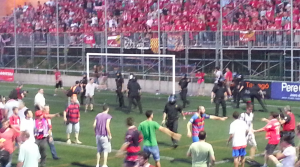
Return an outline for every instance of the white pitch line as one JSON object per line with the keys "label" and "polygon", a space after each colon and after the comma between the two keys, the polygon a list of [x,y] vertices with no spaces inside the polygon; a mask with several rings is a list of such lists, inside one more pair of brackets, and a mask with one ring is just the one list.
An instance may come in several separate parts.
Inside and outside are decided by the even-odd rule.
{"label": "white pitch line", "polygon": [[[85,145],[73,144],[68,144],[65,142],[55,141],[56,144],[58,144],[72,147],[83,148],[91,149],[96,150],[97,148],[98,147]],[[166,156],[160,156],[161,159],[171,161],[177,160],[175,158]],[[215,164],[221,164],[230,162],[230,160],[223,160],[215,162]],[[263,154],[265,153],[261,153],[259,154],[255,154],[254,157],[257,157],[265,155]],[[112,149],[112,152],[116,152],[119,150],[116,150]],[[278,152],[278,150],[274,152],[274,153]],[[246,158],[249,158],[249,156],[246,156]]]}

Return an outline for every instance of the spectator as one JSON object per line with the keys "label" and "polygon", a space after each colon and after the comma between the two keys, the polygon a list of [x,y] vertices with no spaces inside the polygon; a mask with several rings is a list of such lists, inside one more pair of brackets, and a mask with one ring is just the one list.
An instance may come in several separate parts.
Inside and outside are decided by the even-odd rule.
{"label": "spectator", "polygon": [[9,96],[10,99],[6,102],[5,107],[4,105],[5,111],[3,117],[6,118],[10,119],[9,118],[13,115],[13,108],[16,107],[18,108],[19,106],[19,101],[17,101],[17,91],[13,90]]}
{"label": "spectator", "polygon": [[66,124],[67,128],[66,130],[67,136],[67,144],[71,144],[70,135],[72,133],[72,129],[74,126],[75,136],[75,143],[79,144],[83,143],[79,141],[79,137],[80,125],[79,120],[80,122],[80,107],[78,103],[76,102],[74,98],[72,98],[71,101],[70,105],[68,106],[64,112],[64,120]]}
{"label": "spectator", "polygon": [[205,131],[200,131],[198,137],[199,137],[199,141],[191,144],[187,153],[188,158],[189,157],[192,157],[192,166],[209,166],[210,163],[213,167],[215,163],[215,158],[213,149],[211,144],[210,144],[206,142],[205,143],[206,133]]}
{"label": "spectator", "polygon": [[196,78],[198,79],[197,82],[199,85],[198,92],[198,96],[202,95],[203,97],[204,95],[205,84],[205,80],[204,76],[206,75],[205,73],[200,71],[199,69],[195,75]]}
{"label": "spectator", "polygon": [[99,85],[98,85],[94,83],[94,79],[92,78],[90,78],[88,84],[86,86],[86,90],[85,94],[86,98],[85,107],[85,112],[87,112],[88,107],[90,104],[90,110],[93,111],[93,106],[94,100],[93,95],[94,97],[95,88],[99,88]]}
{"label": "spectator", "polygon": [[104,152],[103,153],[104,159],[102,167],[107,167],[107,163],[108,153],[112,152],[111,151],[111,143],[112,135],[110,129],[110,122],[112,118],[112,117],[109,113],[108,115],[109,109],[110,108],[106,105],[104,105],[103,108],[103,112],[98,114],[97,115],[94,122],[93,126],[95,131],[97,147],[97,163],[96,167],[99,167],[100,159],[100,153]]}
{"label": "spectator", "polygon": [[280,144],[280,145],[282,152],[283,153],[277,153],[275,158],[273,160],[276,165],[276,167],[293,167],[296,165],[294,165],[295,163],[297,158],[296,153],[296,149],[293,145],[293,138],[292,138],[289,136],[284,136]]}
{"label": "spectator", "polygon": [[0,130],[0,149],[4,150],[7,154],[8,157],[4,157],[8,159],[8,161],[6,162],[1,162],[3,167],[11,167],[12,165],[12,155],[14,151],[15,142],[16,138],[16,132],[12,129],[11,128],[10,124],[8,119],[4,118],[2,121],[2,127]]}
{"label": "spectator", "polygon": [[150,154],[147,153],[143,151],[141,152],[139,152],[138,157],[138,165],[139,163],[138,167],[155,167],[148,162],[149,160]]}
{"label": "spectator", "polygon": [[30,133],[26,131],[25,131],[23,132],[22,132],[21,136],[23,143],[20,147],[17,167],[38,167],[39,162],[41,157],[38,146],[31,140],[29,139],[32,137]]}
{"label": "spectator", "polygon": [[33,114],[31,110],[28,109],[24,111],[25,118],[21,120],[20,129],[21,132],[25,132],[26,131],[30,136],[28,140],[32,142],[35,142],[34,133],[34,126],[35,128],[34,122],[32,118],[33,118]]}
{"label": "spectator", "polygon": [[19,104],[19,108],[18,117],[19,115],[21,122],[24,118],[25,120],[26,114],[25,116],[25,111],[29,108],[26,107],[24,102],[22,101],[20,101]]}
{"label": "spectator", "polygon": [[4,118],[5,110],[5,97],[1,95],[0,96],[0,130],[2,127],[2,123],[1,123]]}
{"label": "spectator", "polygon": [[37,95],[36,93],[34,101],[35,111],[39,110],[43,110],[44,106],[45,106],[45,102],[44,91],[43,89],[39,89]]}
{"label": "spectator", "polygon": [[226,87],[230,97],[231,95],[232,97],[232,93],[230,87],[232,83],[232,81],[233,79],[231,70],[227,67],[226,70],[225,77],[226,83]]}

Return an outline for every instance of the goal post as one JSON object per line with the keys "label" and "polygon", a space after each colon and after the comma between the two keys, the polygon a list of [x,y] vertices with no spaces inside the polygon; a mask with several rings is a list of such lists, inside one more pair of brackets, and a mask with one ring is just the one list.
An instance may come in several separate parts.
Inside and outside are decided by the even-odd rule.
{"label": "goal post", "polygon": [[171,55],[147,54],[124,54],[106,53],[87,53],[86,56],[86,66],[87,78],[89,78],[90,68],[90,56],[105,56],[107,63],[107,58],[110,57],[140,57],[157,58],[171,58],[172,60],[172,94],[174,94],[176,93],[175,84],[175,55]]}

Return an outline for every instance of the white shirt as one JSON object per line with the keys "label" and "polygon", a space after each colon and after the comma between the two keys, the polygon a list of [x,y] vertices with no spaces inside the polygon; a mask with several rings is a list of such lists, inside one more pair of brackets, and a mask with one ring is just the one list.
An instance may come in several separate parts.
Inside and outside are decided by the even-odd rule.
{"label": "white shirt", "polygon": [[35,97],[34,101],[34,105],[46,106],[45,105],[45,100],[44,95],[38,92]]}
{"label": "white shirt", "polygon": [[92,25],[96,24],[97,26],[98,22],[98,18],[96,17],[92,17],[92,21],[91,25]]}
{"label": "white shirt", "polygon": [[296,151],[295,147],[291,146],[290,146],[286,148],[285,149],[283,152],[283,153],[286,157],[283,159],[281,163],[283,164],[283,167],[294,167],[294,163],[296,162]]}
{"label": "white shirt", "polygon": [[114,19],[110,19],[112,20],[109,20],[109,28],[113,27],[113,23],[117,28],[117,23]]}
{"label": "white shirt", "polygon": [[96,89],[98,87],[98,85],[94,83],[90,84],[92,83],[88,83],[86,86],[86,92],[85,96],[92,96],[90,97],[94,96],[95,87]]}
{"label": "white shirt", "polygon": [[232,143],[232,147],[237,147],[246,146],[247,144],[246,132],[247,132],[248,128],[247,124],[244,121],[237,119],[230,124],[230,129],[229,134],[232,135],[233,135]]}
{"label": "white shirt", "polygon": [[34,129],[35,125],[34,124],[34,120],[32,118],[28,119],[24,119],[26,118],[22,119],[21,120],[20,127],[20,131],[26,131],[30,134],[30,138],[28,140],[32,142],[35,142],[34,133]]}
{"label": "white shirt", "polygon": [[38,167],[39,161],[39,160],[41,157],[37,144],[28,140],[27,140],[22,144],[21,144],[19,152],[18,161],[19,162],[23,162],[23,167]]}
{"label": "white shirt", "polygon": [[221,71],[217,71],[215,74],[215,83],[218,83],[219,80],[222,75],[222,72]]}
{"label": "white shirt", "polygon": [[29,108],[26,107],[21,108],[23,109],[19,109],[18,115],[20,119],[20,120],[25,119],[25,115],[24,112]]}
{"label": "white shirt", "polygon": [[12,111],[13,107],[18,107],[19,109],[19,102],[17,100],[11,99],[6,102],[8,103],[6,103],[4,108],[6,109],[4,110],[8,110],[7,117],[8,118],[10,118],[13,114],[13,109]]}
{"label": "white shirt", "polygon": [[239,119],[245,122],[247,122],[245,123],[249,126],[247,127],[250,128],[253,121],[254,115],[252,112],[249,114],[248,115],[245,111],[243,114],[242,112]]}

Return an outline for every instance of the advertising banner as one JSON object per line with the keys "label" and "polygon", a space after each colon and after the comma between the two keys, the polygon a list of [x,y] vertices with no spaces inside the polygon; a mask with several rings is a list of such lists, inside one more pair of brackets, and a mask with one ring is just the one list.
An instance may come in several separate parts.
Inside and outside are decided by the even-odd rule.
{"label": "advertising banner", "polygon": [[253,31],[240,31],[240,41],[246,42],[251,41],[255,41],[255,32]]}
{"label": "advertising banner", "polygon": [[296,83],[282,82],[273,82],[272,85],[271,94],[271,98],[277,100],[287,100],[296,101],[300,100],[300,83]]}
{"label": "advertising banner", "polygon": [[270,99],[271,97],[271,88],[272,84],[271,82],[257,81],[245,81],[245,96],[249,97],[250,93],[250,89],[253,87],[256,82],[262,91],[264,95],[265,100],[266,99]]}
{"label": "advertising banner", "polygon": [[6,81],[13,82],[14,80],[14,70],[12,69],[0,69],[0,81]]}

